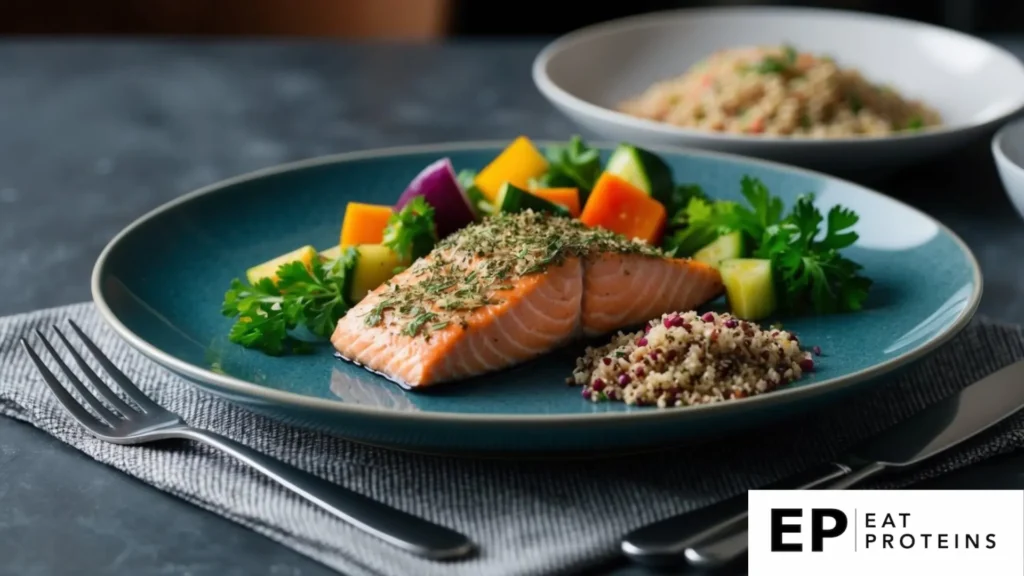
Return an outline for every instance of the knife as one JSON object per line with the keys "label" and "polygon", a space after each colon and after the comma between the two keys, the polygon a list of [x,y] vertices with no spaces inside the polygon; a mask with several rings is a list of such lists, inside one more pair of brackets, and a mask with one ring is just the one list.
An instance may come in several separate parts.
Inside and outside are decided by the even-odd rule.
{"label": "knife", "polygon": [[[996,372],[860,443],[839,459],[772,484],[764,489],[845,489],[885,471],[905,469],[957,445],[1011,416],[1024,407],[1024,361],[1019,361]],[[730,563],[746,553],[747,496],[746,491],[732,498],[697,511],[676,516],[650,524],[627,534],[621,544],[622,551],[633,560],[650,565],[678,564],[684,557],[691,565],[711,568]]]}

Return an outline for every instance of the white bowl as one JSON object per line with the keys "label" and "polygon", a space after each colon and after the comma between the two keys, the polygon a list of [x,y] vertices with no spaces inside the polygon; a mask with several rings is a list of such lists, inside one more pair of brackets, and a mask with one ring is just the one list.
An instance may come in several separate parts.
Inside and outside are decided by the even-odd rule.
{"label": "white bowl", "polygon": [[992,151],[1000,178],[1010,199],[1020,214],[1024,217],[1024,120],[1016,120],[1003,127],[994,137],[992,143]]}
{"label": "white bowl", "polygon": [[[676,10],[625,18],[584,28],[559,38],[542,50],[533,63],[533,80],[542,94],[558,109],[583,128],[603,138],[638,144],[681,146],[729,152],[844,173],[911,163],[950,151],[982,135],[1024,107],[1024,65],[1009,52],[977,38],[940,27],[899,19],[838,10],[771,7]],[[840,66],[858,68],[870,82],[891,84],[906,98],[919,98],[942,113],[944,126],[894,136],[821,139],[724,134],[683,128],[635,117],[613,110],[617,103],[646,89],[652,83],[684,73],[689,67],[717,50],[741,46],[785,43],[835,57]]]}

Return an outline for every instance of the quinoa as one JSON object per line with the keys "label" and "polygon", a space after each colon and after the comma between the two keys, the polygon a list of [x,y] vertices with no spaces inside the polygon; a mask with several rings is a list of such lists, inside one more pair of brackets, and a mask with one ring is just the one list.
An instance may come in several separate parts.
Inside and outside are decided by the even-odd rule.
{"label": "quinoa", "polygon": [[669,313],[648,323],[643,331],[631,333],[618,332],[606,346],[586,348],[567,384],[583,386],[582,397],[593,402],[614,400],[640,406],[677,407],[712,403],[766,393],[798,379],[815,368],[811,353],[802,350],[796,335],[780,329],[762,329],[758,324],[740,320],[728,314],[687,312]]}
{"label": "quinoa", "polygon": [[940,112],[919,101],[904,98],[893,87],[872,83],[859,70],[841,66],[832,58],[784,46],[752,46],[722,50],[695,65],[682,76],[657,82],[641,94],[619,104],[619,110],[630,115],[684,127],[715,132],[755,134],[809,138],[879,137],[943,125]]}

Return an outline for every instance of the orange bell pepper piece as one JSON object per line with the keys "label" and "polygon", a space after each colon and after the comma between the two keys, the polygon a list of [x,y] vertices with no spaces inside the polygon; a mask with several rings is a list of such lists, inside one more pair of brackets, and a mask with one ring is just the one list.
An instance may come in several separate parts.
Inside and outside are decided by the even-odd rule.
{"label": "orange bell pepper piece", "polygon": [[540,177],[548,170],[549,165],[546,159],[526,136],[519,136],[476,176],[474,183],[488,201],[494,202],[503,184],[507,182],[521,189],[526,190],[530,179]]}
{"label": "orange bell pepper piece", "polygon": [[389,219],[393,213],[392,207],[388,206],[377,205],[354,202],[349,202],[346,208],[340,236],[340,245],[342,249],[352,246],[364,244],[380,244],[383,240],[383,233]]}
{"label": "orange bell pepper piece", "polygon": [[653,245],[659,244],[667,218],[667,211],[662,204],[622,178],[606,172],[601,175],[594,187],[580,217],[583,223],[592,227],[601,227],[632,239],[636,238]]}
{"label": "orange bell pepper piece", "polygon": [[577,188],[537,188],[529,191],[532,194],[555,204],[561,205],[569,210],[571,216],[575,218],[580,215],[580,207],[579,194]]}

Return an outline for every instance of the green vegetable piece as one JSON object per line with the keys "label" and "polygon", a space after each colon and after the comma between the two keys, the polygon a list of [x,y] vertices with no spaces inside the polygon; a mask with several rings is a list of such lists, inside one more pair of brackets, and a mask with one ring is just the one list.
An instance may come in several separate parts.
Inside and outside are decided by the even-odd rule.
{"label": "green vegetable piece", "polygon": [[570,213],[565,207],[553,203],[543,198],[534,195],[511,184],[506,182],[499,191],[495,201],[495,205],[498,211],[509,213],[521,212],[529,209],[535,212],[545,212],[568,217]]}
{"label": "green vegetable piece", "polygon": [[475,179],[477,174],[476,170],[464,169],[457,174],[457,181],[465,192],[470,205],[478,219],[494,212],[494,208],[483,193],[475,184]]}
{"label": "green vegetable piece", "polygon": [[546,188],[569,187],[577,188],[581,198],[581,202],[585,202],[596,182],[602,172],[602,164],[599,150],[589,147],[580,136],[574,135],[565,146],[551,146],[544,152],[549,164],[548,171],[534,183],[539,187]]}
{"label": "green vegetable piece", "polygon": [[907,123],[906,130],[919,130],[923,128],[924,124],[923,119],[919,116],[914,116],[909,119]]}
{"label": "green vegetable piece", "polygon": [[741,258],[745,255],[745,238],[743,232],[737,231],[720,236],[714,241],[697,251],[693,257],[696,260],[717,268],[719,267],[722,261],[727,260]]}
{"label": "green vegetable piece", "polygon": [[411,262],[429,253],[433,248],[438,240],[434,219],[434,208],[421,196],[417,196],[403,207],[401,211],[391,216],[384,230],[382,243],[396,253],[402,261]]}
{"label": "green vegetable piece", "polygon": [[772,261],[765,259],[746,259],[741,258],[722,261],[720,271],[725,288],[728,304],[733,315],[743,320],[758,321],[769,317],[776,311],[776,301],[772,267]]}
{"label": "green vegetable piece", "polygon": [[605,171],[620,177],[657,200],[667,206],[672,200],[675,188],[670,167],[658,156],[641,148],[627,144],[622,144],[615,149],[609,158]]}

